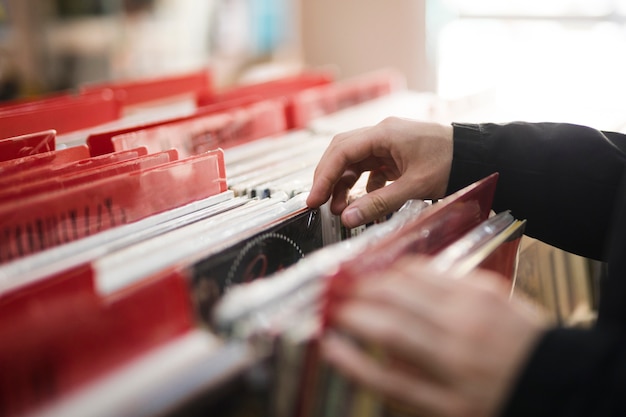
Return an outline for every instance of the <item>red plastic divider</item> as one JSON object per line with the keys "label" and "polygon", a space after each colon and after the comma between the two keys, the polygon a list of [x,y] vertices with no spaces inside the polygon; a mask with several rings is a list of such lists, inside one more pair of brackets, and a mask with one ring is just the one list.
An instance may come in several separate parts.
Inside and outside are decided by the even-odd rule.
{"label": "red plastic divider", "polygon": [[195,324],[185,277],[175,271],[164,271],[108,298],[102,298],[94,292],[94,273],[89,265],[84,265],[0,298],[0,369],[0,415],[21,415],[72,391],[91,380],[132,359],[149,349],[171,340],[189,331]]}
{"label": "red plastic divider", "polygon": [[80,92],[83,94],[91,94],[95,92],[110,91],[114,92],[116,98],[122,102],[124,106],[129,106],[192,93],[194,97],[198,95],[208,94],[212,91],[213,85],[211,73],[207,68],[193,72],[145,79],[87,84],[81,87]]}
{"label": "red plastic divider", "polygon": [[106,229],[130,222],[226,191],[227,189],[223,151],[216,150],[185,159],[158,166],[138,173],[127,173],[58,191],[0,204],[0,232],[3,238],[0,244],[0,262],[4,262],[85,237]]}
{"label": "red plastic divider", "polygon": [[45,166],[51,167],[60,165],[89,158],[89,150],[86,144],[77,146],[28,156],[16,159],[0,162],[0,174],[2,177],[16,173]]}
{"label": "red plastic divider", "polygon": [[67,96],[49,100],[44,99],[14,106],[7,106],[0,108],[0,139],[53,129],[59,134],[77,131],[116,120],[121,116],[121,102],[115,99],[111,91],[104,91],[100,93]]}
{"label": "red plastic divider", "polygon": [[[72,173],[78,173],[85,170],[102,166],[142,156],[147,154],[147,149],[144,147],[112,153],[95,157],[87,157],[77,160],[64,163],[54,164],[44,164],[29,166],[23,168],[0,176],[0,190],[4,188],[27,184],[27,183],[55,177]],[[81,146],[81,149],[85,148]]]}
{"label": "red plastic divider", "polygon": [[286,128],[283,103],[278,100],[264,100],[242,107],[233,108],[223,112],[197,117],[137,131],[126,133],[112,138],[113,149],[117,151],[145,145],[151,153],[173,148],[178,150],[182,158],[218,148],[227,148],[261,138],[284,132]]}
{"label": "red plastic divider", "polygon": [[202,106],[236,98],[252,97],[256,97],[261,100],[266,99],[282,99],[285,104],[285,114],[287,129],[300,128],[305,127],[300,124],[297,125],[293,119],[292,98],[298,93],[309,89],[332,85],[335,79],[334,73],[329,71],[306,71],[298,74],[277,79],[252,84],[235,86],[211,95],[198,96],[197,101],[198,106]]}
{"label": "red plastic divider", "polygon": [[383,69],[318,87],[306,89],[292,95],[287,106],[288,118],[294,128],[303,128],[314,119],[378,97],[384,96],[405,86],[405,78],[399,73],[391,69]]}
{"label": "red plastic divider", "polygon": [[92,156],[97,156],[116,151],[113,145],[112,138],[124,134],[140,130],[150,129],[155,127],[185,121],[212,114],[223,112],[230,109],[243,107],[261,100],[257,97],[244,97],[211,104],[198,109],[194,114],[187,116],[171,118],[124,128],[90,134],[86,140]]}
{"label": "red plastic divider", "polygon": [[54,151],[56,144],[56,130],[48,130],[46,131],[33,133],[2,139],[0,139],[0,161],[5,161],[42,153],[47,152]]}
{"label": "red plastic divider", "polygon": [[6,202],[12,201],[41,194],[54,192],[85,184],[89,184],[98,180],[107,178],[126,173],[138,172],[176,160],[178,157],[176,150],[171,150],[153,154],[145,155],[104,165],[80,170],[79,172],[70,172],[60,175],[43,177],[38,180],[12,186],[8,187],[0,188],[0,204]]}

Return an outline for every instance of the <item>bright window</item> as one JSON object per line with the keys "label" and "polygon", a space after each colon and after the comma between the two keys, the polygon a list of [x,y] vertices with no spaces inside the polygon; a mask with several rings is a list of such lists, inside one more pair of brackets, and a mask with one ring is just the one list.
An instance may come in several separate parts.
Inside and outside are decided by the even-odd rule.
{"label": "bright window", "polygon": [[436,3],[434,20],[440,22],[431,34],[437,69],[437,92],[466,111],[461,113],[479,121],[507,121],[511,120],[546,121],[565,121],[590,125],[600,128],[622,130],[626,122],[626,107],[623,103],[626,92],[626,1],[540,0],[509,1],[484,0],[480,1],[432,0]]}

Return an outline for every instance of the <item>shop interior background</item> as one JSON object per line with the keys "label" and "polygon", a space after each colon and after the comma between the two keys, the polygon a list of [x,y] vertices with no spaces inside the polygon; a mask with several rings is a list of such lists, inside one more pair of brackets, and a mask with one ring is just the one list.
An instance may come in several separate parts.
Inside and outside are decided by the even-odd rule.
{"label": "shop interior background", "polygon": [[340,79],[382,67],[395,67],[406,75],[409,89],[437,94],[453,115],[459,114],[467,121],[551,120],[581,123],[604,129],[626,130],[626,112],[620,107],[626,90],[626,0],[513,0],[505,2],[494,0],[269,0],[0,0],[0,101],[73,89],[87,82],[157,76],[210,66],[217,87],[281,76],[305,67],[332,67]]}

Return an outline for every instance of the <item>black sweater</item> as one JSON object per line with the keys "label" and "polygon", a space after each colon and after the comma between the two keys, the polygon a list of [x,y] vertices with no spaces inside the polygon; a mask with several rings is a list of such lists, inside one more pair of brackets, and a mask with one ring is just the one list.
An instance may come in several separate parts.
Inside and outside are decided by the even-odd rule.
{"label": "black sweater", "polygon": [[547,123],[511,123],[507,124],[454,124],[454,156],[448,192],[453,192],[493,172],[500,172],[493,209],[498,212],[509,208],[516,218],[527,219],[526,234],[567,251],[608,263],[608,272],[601,289],[598,322],[591,330],[555,328],[545,333],[531,354],[502,412],[503,416],[548,417],[567,416],[626,416],[626,169],[626,135],[569,124]]}

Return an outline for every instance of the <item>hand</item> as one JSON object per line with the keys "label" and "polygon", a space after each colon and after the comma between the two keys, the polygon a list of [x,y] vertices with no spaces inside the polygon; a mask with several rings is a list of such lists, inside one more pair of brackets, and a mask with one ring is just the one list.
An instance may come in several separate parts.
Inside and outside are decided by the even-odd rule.
{"label": "hand", "polygon": [[[432,199],[444,197],[447,186],[452,160],[452,126],[429,123],[397,118],[388,118],[374,126],[336,135],[322,157],[315,171],[314,181],[306,203],[311,207],[318,207],[332,196],[331,211],[336,214],[342,213],[342,222],[348,227],[353,227],[373,221],[398,209],[409,199]],[[348,205],[347,200],[349,191],[363,172],[370,171],[367,187],[368,194]],[[386,187],[387,181],[394,181]]]}
{"label": "hand", "polygon": [[[363,277],[356,282],[349,297],[332,309],[330,315],[331,331],[322,341],[322,353],[327,360],[349,377],[413,411],[419,416],[444,416],[483,417],[495,415],[501,408],[524,361],[542,333],[544,323],[530,306],[517,299],[509,299],[510,287],[500,275],[480,270],[459,278],[438,272],[420,258],[409,257],[397,263],[385,276]],[[384,353],[384,360],[378,360],[349,340]],[[351,338],[337,337],[336,333],[347,334]]]}

